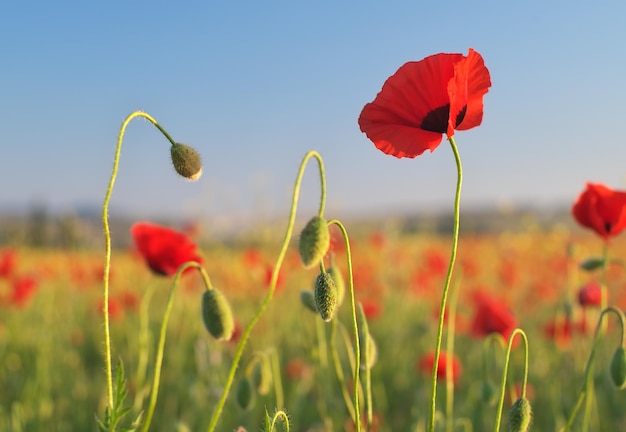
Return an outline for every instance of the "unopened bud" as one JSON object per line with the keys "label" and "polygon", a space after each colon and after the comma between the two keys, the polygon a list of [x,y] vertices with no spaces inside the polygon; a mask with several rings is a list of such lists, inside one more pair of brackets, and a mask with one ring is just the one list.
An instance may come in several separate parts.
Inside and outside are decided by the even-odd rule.
{"label": "unopened bud", "polygon": [[315,216],[309,221],[300,234],[299,245],[299,250],[302,262],[305,268],[310,268],[318,264],[323,258],[330,246],[330,235],[327,223],[323,217]]}
{"label": "unopened bud", "polygon": [[246,410],[252,406],[254,399],[254,394],[251,382],[247,377],[243,377],[239,382],[236,391],[236,399],[237,403],[241,409]]}
{"label": "unopened bud", "polygon": [[525,432],[529,431],[532,420],[532,409],[529,401],[525,398],[518,398],[511,407],[508,419],[508,432]]}
{"label": "unopened bud", "polygon": [[480,396],[483,403],[489,406],[495,405],[498,399],[498,388],[494,385],[492,381],[488,380],[484,380],[481,387],[481,392]]}
{"label": "unopened bud", "polygon": [[325,322],[329,322],[334,316],[337,304],[337,289],[331,276],[327,273],[322,273],[317,276],[314,291],[315,303],[320,315]]}
{"label": "unopened bud", "polygon": [[327,273],[331,275],[337,289],[337,307],[340,307],[343,302],[345,295],[345,283],[343,277],[339,268],[335,267],[331,267],[327,269]]}
{"label": "unopened bud", "polygon": [[377,346],[373,338],[368,331],[367,335],[364,339],[362,331],[359,335],[359,339],[361,350],[361,366],[360,364],[362,370],[368,370],[372,368],[375,364],[377,360],[378,354]]}
{"label": "unopened bud", "polygon": [[611,362],[610,367],[610,374],[614,385],[620,390],[626,388],[626,352],[624,347],[620,346],[615,353]]}
{"label": "unopened bud", "polygon": [[271,385],[272,379],[272,375],[271,366],[267,355],[262,354],[260,357],[258,362],[254,366],[252,374],[252,380],[257,392],[261,395],[265,395],[269,393]]}
{"label": "unopened bud", "polygon": [[300,294],[300,298],[301,302],[306,308],[315,313],[317,313],[318,312],[313,292],[312,292],[308,290],[303,290]]}
{"label": "unopened bud", "polygon": [[227,300],[219,290],[213,288],[204,292],[202,299],[202,318],[205,326],[209,333],[217,340],[229,340],[232,336],[235,327],[233,315],[231,308]]}
{"label": "unopened bud", "polygon": [[202,172],[202,164],[200,155],[195,149],[185,144],[178,143],[171,146],[171,157],[173,165],[177,173],[186,179],[194,181],[200,179]]}

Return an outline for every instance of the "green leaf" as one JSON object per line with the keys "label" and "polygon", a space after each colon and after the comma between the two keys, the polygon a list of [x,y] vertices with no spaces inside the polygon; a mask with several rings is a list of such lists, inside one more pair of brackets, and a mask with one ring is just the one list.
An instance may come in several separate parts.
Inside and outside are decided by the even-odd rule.
{"label": "green leaf", "polygon": [[589,271],[593,271],[603,267],[603,266],[605,262],[603,259],[599,258],[588,258],[579,264],[579,267],[584,270]]}

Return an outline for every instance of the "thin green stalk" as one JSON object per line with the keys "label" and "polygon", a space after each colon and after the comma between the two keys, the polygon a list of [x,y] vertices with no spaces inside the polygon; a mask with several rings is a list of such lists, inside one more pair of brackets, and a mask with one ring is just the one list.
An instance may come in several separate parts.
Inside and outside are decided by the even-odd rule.
{"label": "thin green stalk", "polygon": [[160,333],[155,362],[155,369],[151,388],[149,404],[145,420],[142,427],[142,432],[147,432],[150,426],[156,405],[158,395],[163,357],[168,323],[171,310],[173,306],[174,294],[181,276],[185,270],[192,267],[197,269],[201,274],[207,290],[213,289],[208,274],[198,263],[190,261],[183,264],[179,267],[173,279],[169,294],[165,312],[161,324]]}
{"label": "thin green stalk", "polygon": [[331,321],[330,340],[331,348],[330,352],[333,363],[344,401],[347,408],[352,419],[356,419],[353,403],[348,392],[345,384],[345,380],[335,341],[336,339],[337,320],[336,318]]}
{"label": "thin green stalk", "polygon": [[270,359],[272,367],[272,372],[276,402],[276,407],[284,407],[284,397],[282,381],[280,370],[280,362],[278,353],[276,349],[272,347],[270,351]]}
{"label": "thin green stalk", "polygon": [[309,159],[313,157],[318,160],[321,186],[321,195],[318,215],[322,218],[324,210],[326,195],[326,182],[323,161],[319,153],[315,151],[309,151],[302,160],[298,174],[295,182],[292,202],[289,219],[283,243],[273,270],[269,288],[259,308],[243,332],[236,350],[230,370],[221,396],[214,411],[207,430],[210,432],[214,431],[224,406],[227,397],[234,380],[234,377],[248,340],[253,329],[271,300],[275,291],[279,272],[291,239],[295,222],[296,213],[302,179],[306,165]]}
{"label": "thin green stalk", "polygon": [[454,214],[453,237],[452,249],[444,287],[442,294],[436,344],[431,382],[431,397],[430,412],[429,431],[434,432],[435,428],[436,400],[437,392],[437,382],[438,364],[440,356],[441,346],[443,335],[444,316],[447,298],[457,253],[459,232],[460,212],[460,202],[462,182],[462,167],[459,153],[453,137],[449,137],[449,141],[454,155],[457,168],[457,182],[454,203]]}
{"label": "thin green stalk", "polygon": [[356,432],[360,432],[360,424],[359,393],[359,376],[361,352],[360,351],[359,335],[357,319],[356,305],[353,280],[353,275],[352,262],[349,239],[346,229],[340,221],[336,220],[330,220],[327,225],[334,224],[339,227],[342,233],[346,250],[346,254],[348,275],[349,287],[351,299],[352,322],[354,331],[355,347],[354,389],[354,407],[356,415],[355,424]]}
{"label": "thin green stalk", "polygon": [[503,407],[505,395],[508,369],[513,341],[517,334],[521,335],[524,347],[524,373],[520,398],[526,398],[526,390],[528,374],[528,361],[529,357],[528,348],[528,340],[524,331],[518,328],[516,328],[510,335],[507,349],[505,359],[502,377],[500,398],[498,406],[497,415],[494,431],[498,432],[500,428]]}
{"label": "thin green stalk", "polygon": [[111,243],[110,230],[108,220],[108,208],[114,184],[116,179],[118,168],[123,138],[127,126],[135,117],[142,117],[150,121],[168,140],[173,145],[177,145],[171,137],[158,123],[153,117],[146,113],[139,111],[135,111],[128,116],[123,122],[118,137],[112,172],[108,187],[104,199],[102,216],[105,239],[105,259],[103,281],[103,307],[104,331],[105,353],[105,364],[107,385],[108,403],[109,407],[113,407],[114,403],[113,396],[113,383],[112,372],[111,349],[110,326],[108,302],[109,302],[109,288],[111,253]]}
{"label": "thin green stalk", "polygon": [[[582,429],[584,432],[588,431],[590,422],[594,399],[593,377],[595,365],[595,362],[591,362],[590,367],[591,371],[587,378],[586,383],[587,393],[585,402],[585,406]],[[608,243],[606,240],[603,244],[600,292],[600,310],[604,311],[608,304],[607,276],[608,260]],[[606,333],[607,327],[606,322],[601,320],[600,332],[602,337]]]}
{"label": "thin green stalk", "polygon": [[603,319],[606,313],[613,312],[617,316],[620,323],[621,333],[621,344],[620,346],[624,344],[625,336],[625,324],[626,319],[622,311],[614,307],[608,307],[602,311],[597,324],[592,347],[585,369],[583,384],[573,410],[569,417],[567,422],[561,432],[567,432],[571,430],[571,427],[578,411],[590,388],[589,382],[593,380],[589,377],[593,376],[594,362],[597,347],[602,336]]}
{"label": "thin green stalk", "polygon": [[287,415],[284,411],[281,410],[276,412],[272,420],[270,428],[270,432],[273,432],[276,425],[276,422],[282,419],[285,426],[285,431],[288,432],[290,431],[290,426],[289,419]]}
{"label": "thin green stalk", "polygon": [[453,432],[454,426],[453,412],[454,402],[454,376],[453,371],[454,349],[455,327],[455,321],[459,288],[460,286],[460,279],[453,285],[448,312],[448,331],[446,339],[446,349],[447,353],[446,360],[446,371],[448,372],[446,375],[446,432]]}
{"label": "thin green stalk", "polygon": [[134,404],[134,410],[139,411],[144,401],[145,394],[145,390],[144,386],[145,382],[149,353],[150,336],[149,323],[149,307],[152,296],[155,290],[155,283],[150,283],[142,298],[139,309],[139,339],[138,337],[139,355],[136,376],[135,380],[137,388]]}

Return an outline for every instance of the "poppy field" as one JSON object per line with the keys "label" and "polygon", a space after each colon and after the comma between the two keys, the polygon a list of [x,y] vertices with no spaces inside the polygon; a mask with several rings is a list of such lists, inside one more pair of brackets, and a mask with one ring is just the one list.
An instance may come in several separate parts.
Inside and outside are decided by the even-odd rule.
{"label": "poppy field", "polygon": [[[500,232],[463,230],[461,153],[456,144],[457,132],[481,126],[484,100],[492,81],[481,54],[471,48],[467,54],[438,54],[400,66],[358,117],[359,130],[387,157],[415,158],[427,151],[443,151],[444,134],[455,159],[458,176],[455,195],[450,200],[454,220],[448,233],[411,229],[395,224],[355,227],[326,213],[326,183],[323,156],[313,150],[304,155],[294,184],[291,208],[281,228],[261,237],[241,237],[229,242],[205,242],[193,226],[166,226],[149,221],[135,221],[126,234],[130,248],[112,243],[108,209],[116,177],[125,128],[138,117],[157,128],[170,144],[170,157],[177,174],[192,182],[201,178],[202,162],[195,148],[175,141],[155,118],[145,112],[134,112],[122,123],[102,214],[104,250],[52,250],[0,245],[0,430],[15,431],[361,431],[626,431],[626,359],[623,310],[626,306],[626,193],[591,181],[573,198],[568,222],[543,227],[529,223]],[[304,169],[319,171],[320,197],[299,195]],[[298,211],[300,200],[320,200],[317,215]]]}

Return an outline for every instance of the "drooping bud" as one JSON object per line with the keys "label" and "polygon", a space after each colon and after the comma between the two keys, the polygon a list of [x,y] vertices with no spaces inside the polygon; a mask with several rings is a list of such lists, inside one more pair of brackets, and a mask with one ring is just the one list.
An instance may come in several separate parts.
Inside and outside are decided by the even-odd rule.
{"label": "drooping bud", "polygon": [[616,388],[621,390],[626,388],[626,352],[624,347],[620,346],[615,353],[611,362],[610,367],[610,374],[612,381]]}
{"label": "drooping bud", "polygon": [[232,336],[235,326],[233,314],[230,306],[227,300],[219,290],[213,288],[204,292],[202,299],[202,318],[205,326],[209,333],[217,340],[229,340]]}
{"label": "drooping bud", "polygon": [[331,275],[337,289],[337,307],[340,307],[343,302],[345,295],[345,283],[343,277],[339,268],[334,266],[327,269],[327,273]]}
{"label": "drooping bud", "polygon": [[252,373],[252,380],[258,394],[263,395],[268,394],[270,390],[272,379],[272,375],[271,366],[267,355],[263,354],[259,358],[259,360],[255,364]]}
{"label": "drooping bud", "polygon": [[242,377],[239,382],[236,391],[236,399],[237,403],[241,409],[245,410],[249,409],[252,405],[254,400],[254,394],[251,381],[246,377]]}
{"label": "drooping bud", "polygon": [[480,396],[483,403],[489,406],[495,405],[498,399],[498,389],[492,381],[487,379],[483,381],[481,388],[481,392]]}
{"label": "drooping bud", "polygon": [[360,366],[362,370],[368,370],[372,368],[375,364],[377,360],[378,353],[377,348],[375,341],[371,335],[371,333],[367,332],[367,337],[363,337],[363,332],[359,332],[359,339],[361,350],[361,354],[360,358],[361,362]]}
{"label": "drooping bud", "polygon": [[318,312],[317,307],[315,301],[314,293],[308,290],[303,290],[300,294],[300,299],[302,304],[308,309],[315,313],[317,313]]}
{"label": "drooping bud", "polygon": [[195,149],[187,145],[179,143],[171,146],[171,157],[173,165],[177,173],[186,179],[194,181],[200,179],[202,172],[202,164],[200,155]]}
{"label": "drooping bud", "polygon": [[331,276],[327,273],[322,273],[317,276],[315,283],[314,294],[316,307],[320,314],[320,315],[325,322],[329,322],[334,316],[337,304],[337,289]]}
{"label": "drooping bud", "polygon": [[323,217],[315,216],[309,221],[300,234],[299,245],[299,250],[302,262],[305,268],[311,268],[318,264],[327,252],[330,246],[330,235],[327,223]]}
{"label": "drooping bud", "polygon": [[514,403],[509,411],[508,424],[508,432],[526,432],[530,430],[530,425],[532,421],[532,409],[529,401],[525,398],[518,398]]}

